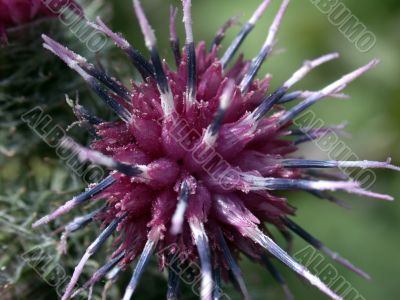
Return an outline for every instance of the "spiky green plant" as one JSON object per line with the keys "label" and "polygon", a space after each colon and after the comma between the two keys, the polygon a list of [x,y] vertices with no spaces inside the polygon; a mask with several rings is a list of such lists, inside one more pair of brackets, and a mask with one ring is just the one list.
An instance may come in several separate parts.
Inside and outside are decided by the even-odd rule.
{"label": "spiky green plant", "polygon": [[[7,32],[8,44],[0,47],[0,160],[18,154],[32,154],[32,149],[41,140],[33,134],[21,119],[21,115],[36,106],[40,106],[60,123],[69,122],[64,111],[70,111],[65,101],[65,94],[84,93],[85,89],[80,81],[61,63],[43,50],[40,35],[44,33],[51,33],[66,42],[71,43],[90,57],[94,58],[96,53],[88,49],[87,45],[77,42],[76,35],[83,34],[78,30],[83,30],[69,11],[65,15],[54,17],[43,17],[24,24],[9,28]],[[104,0],[92,1],[83,0],[79,2],[85,10],[86,17],[90,19],[94,15],[100,14],[106,17],[110,15],[110,8],[104,4]]]}
{"label": "spiky green plant", "polygon": [[[65,26],[56,17],[46,17],[7,29],[8,44],[0,46],[0,245],[0,299],[56,299],[56,288],[48,281],[53,276],[61,256],[57,248],[59,240],[52,232],[35,232],[31,230],[31,223],[39,211],[48,213],[48,200],[57,202],[67,198],[69,192],[75,192],[83,186],[79,178],[71,178],[67,169],[56,160],[51,158],[41,159],[45,155],[54,156],[48,146],[22,121],[21,116],[34,107],[38,106],[53,119],[53,123],[65,128],[71,123],[72,113],[65,100],[65,95],[79,95],[82,99],[87,92],[81,82],[61,63],[43,50],[40,35],[44,33],[52,33],[64,41],[68,41],[94,59],[96,55],[78,42],[74,32],[77,28]],[[88,18],[100,14],[108,19],[111,15],[111,9],[104,0],[91,1],[79,1]],[[42,275],[23,257],[23,253],[30,254],[35,253],[42,248],[46,255],[53,258],[44,266],[39,264],[40,270],[43,266]],[[78,251],[81,239],[86,237],[76,236],[75,242],[70,246],[71,251]],[[64,261],[62,268],[69,269],[69,263]]]}

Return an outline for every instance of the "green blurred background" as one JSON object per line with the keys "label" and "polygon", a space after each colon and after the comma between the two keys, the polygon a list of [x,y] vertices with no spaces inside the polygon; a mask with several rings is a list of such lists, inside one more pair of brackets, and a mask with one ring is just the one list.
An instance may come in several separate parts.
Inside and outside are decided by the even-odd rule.
{"label": "green blurred background", "polygon": [[[277,51],[264,65],[259,74],[259,78],[270,72],[273,76],[272,87],[278,87],[303,61],[329,52],[338,51],[341,55],[340,59],[312,72],[298,87],[313,90],[326,85],[335,79],[376,57],[382,60],[379,66],[349,86],[345,92],[353,97],[347,101],[330,99],[316,105],[311,109],[328,124],[337,124],[349,120],[348,132],[352,134],[352,139],[342,138],[360,159],[385,160],[390,155],[396,165],[400,163],[400,4],[397,0],[369,1],[342,0],[352,13],[376,35],[377,43],[369,52],[362,53],[328,21],[328,16],[322,13],[308,0],[293,0],[283,22],[278,38]],[[366,300],[380,299],[391,300],[400,299],[400,261],[398,255],[400,244],[399,230],[400,226],[400,206],[398,202],[385,202],[346,195],[340,195],[353,209],[347,210],[300,193],[291,193],[288,200],[298,208],[296,221],[330,247],[369,273],[373,280],[366,281],[336,264],[337,269]],[[240,15],[242,21],[247,20],[260,1],[256,0],[193,0],[194,35],[196,40],[211,41],[217,29],[231,16]],[[172,57],[169,48],[168,27],[169,5],[173,4],[180,7],[180,0],[145,0],[143,5],[157,36],[161,54],[172,64]],[[108,1],[115,11],[110,21],[114,30],[122,32],[134,46],[146,53],[142,37],[129,0]],[[253,299],[284,299],[283,294],[266,270],[243,260],[243,272]],[[256,55],[266,36],[267,30],[280,2],[275,0],[241,49],[247,59]],[[165,281],[155,268],[150,268],[142,279],[136,299],[164,299]],[[294,274],[278,264],[294,294],[296,299],[327,299],[321,293],[305,284]],[[372,188],[376,191],[390,194],[400,201],[399,181],[400,175],[391,171],[376,171],[378,179]],[[308,158],[323,158],[327,156],[311,144],[302,147],[301,153]],[[125,60],[117,55],[117,59],[108,62],[116,75],[121,67],[126,72]],[[234,27],[228,33],[222,45],[222,52],[238,31],[240,27]],[[73,265],[82,253],[60,259],[66,265]],[[2,168],[3,180],[19,170],[14,168],[7,170]],[[295,252],[304,248],[305,244],[299,239],[295,240]],[[40,280],[33,272],[25,281],[32,282]],[[53,293],[46,296],[37,295],[37,299],[55,299]],[[183,29],[179,21],[179,32],[183,42]],[[319,269],[332,262],[327,258]],[[232,292],[232,299],[238,299],[237,293]],[[71,122],[75,119],[71,113],[69,117]],[[87,238],[80,238],[87,243]],[[28,167],[37,171],[34,166]],[[109,299],[117,299],[115,295]]]}

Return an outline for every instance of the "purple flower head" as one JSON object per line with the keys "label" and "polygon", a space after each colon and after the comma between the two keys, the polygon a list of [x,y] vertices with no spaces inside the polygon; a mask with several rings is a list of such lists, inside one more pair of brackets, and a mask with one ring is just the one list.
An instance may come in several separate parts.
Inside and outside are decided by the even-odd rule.
{"label": "purple flower head", "polygon": [[[134,6],[150,55],[149,61],[119,34],[115,33],[98,18],[91,26],[104,33],[126,53],[142,77],[143,82],[133,82],[131,87],[125,86],[79,56],[47,36],[43,36],[44,46],[77,71],[119,119],[115,121],[103,121],[78,104],[73,108],[78,118],[96,135],[89,148],[81,146],[70,139],[63,140],[62,146],[74,151],[82,161],[94,162],[110,169],[110,174],[103,180],[35,223],[34,228],[47,223],[89,201],[104,201],[104,207],[77,219],[68,225],[62,239],[64,245],[68,234],[81,228],[94,219],[101,221],[105,229],[87,249],[76,269],[62,299],[66,300],[71,297],[86,262],[111,236],[115,234],[115,249],[104,266],[97,271],[84,287],[89,288],[108,274],[113,277],[137,260],[131,280],[125,292],[124,300],[131,299],[143,271],[151,256],[156,254],[161,268],[169,271],[168,299],[176,299],[180,279],[173,266],[199,264],[201,269],[201,300],[220,299],[221,278],[233,282],[245,299],[250,299],[237,260],[240,254],[266,266],[283,288],[288,299],[292,297],[284,280],[269,259],[275,257],[331,298],[342,299],[320,280],[292,258],[270,235],[267,226],[275,226],[290,243],[291,231],[362,277],[368,278],[367,274],[336,254],[291,220],[295,211],[283,196],[277,196],[274,192],[283,190],[306,191],[318,197],[338,202],[329,192],[338,190],[392,201],[390,196],[374,193],[363,189],[359,182],[328,179],[326,174],[312,169],[351,167],[356,168],[381,168],[400,169],[387,162],[357,161],[323,161],[299,159],[294,156],[298,144],[323,136],[341,128],[297,129],[292,120],[316,102],[329,97],[344,97],[342,90],[351,82],[377,64],[374,60],[316,92],[300,91],[289,92],[293,86],[315,68],[338,57],[337,53],[329,54],[305,62],[278,90],[270,92],[270,75],[260,80],[255,79],[259,69],[272,51],[281,22],[290,0],[283,0],[259,54],[249,62],[241,56],[233,61],[240,46],[269,5],[269,0],[264,0],[225,52],[220,56],[220,44],[227,29],[237,21],[232,18],[218,31],[209,51],[203,41],[195,45],[192,29],[191,0],[183,0],[183,19],[186,35],[185,45],[182,53],[175,27],[176,9],[171,8],[170,29],[170,40],[176,63],[176,70],[160,59],[155,35],[138,0],[134,0]],[[299,103],[288,110],[281,104],[299,99]]]}
{"label": "purple flower head", "polygon": [[55,16],[68,8],[77,13],[81,13],[80,7],[72,0],[0,0],[0,37],[1,41],[7,42],[6,29],[21,25],[42,17]]}

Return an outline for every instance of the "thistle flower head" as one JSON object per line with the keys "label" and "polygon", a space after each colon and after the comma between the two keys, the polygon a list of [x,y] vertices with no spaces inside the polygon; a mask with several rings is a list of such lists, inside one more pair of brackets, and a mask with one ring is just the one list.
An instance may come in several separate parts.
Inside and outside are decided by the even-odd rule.
{"label": "thistle flower head", "polygon": [[67,6],[71,5],[76,12],[79,10],[79,6],[75,5],[74,0],[61,0],[54,1],[32,0],[0,0],[0,37],[3,41],[7,41],[6,31],[7,29],[24,24],[41,17],[54,16]]}
{"label": "thistle flower head", "polygon": [[[203,41],[195,45],[192,27],[191,0],[183,0],[183,21],[186,34],[185,44],[182,53],[175,27],[176,9],[171,8],[170,39],[177,69],[160,60],[156,37],[138,0],[134,0],[134,7],[150,56],[149,61],[120,34],[114,32],[98,18],[90,25],[104,33],[127,54],[142,77],[143,82],[134,82],[130,88],[123,85],[76,54],[47,36],[43,36],[45,48],[51,51],[81,75],[119,119],[106,122],[93,115],[79,104],[73,108],[80,120],[96,134],[88,149],[69,139],[62,140],[62,146],[73,150],[81,160],[94,162],[110,169],[110,174],[102,181],[35,223],[35,227],[48,223],[84,203],[103,199],[105,207],[73,221],[67,226],[63,239],[95,218],[104,224],[103,232],[88,248],[78,265],[64,294],[63,300],[71,297],[86,262],[114,232],[116,247],[109,260],[84,286],[91,287],[108,273],[113,278],[137,258],[137,263],[123,299],[131,299],[145,266],[152,255],[156,252],[162,269],[169,267],[168,299],[175,299],[178,292],[179,279],[173,269],[173,265],[199,262],[201,269],[201,299],[219,299],[220,278],[233,281],[244,298],[248,299],[249,295],[236,259],[240,253],[266,266],[282,286],[288,298],[292,297],[285,282],[269,259],[275,257],[333,299],[342,299],[320,280],[292,258],[270,235],[267,226],[274,226],[290,241],[290,230],[340,263],[364,277],[368,275],[332,251],[291,220],[294,211],[285,198],[276,195],[275,191],[285,190],[306,191],[319,197],[337,202],[330,192],[340,190],[355,194],[391,201],[389,196],[366,191],[355,181],[324,180],[324,174],[309,169],[350,167],[357,168],[388,168],[400,170],[388,162],[356,161],[320,161],[295,158],[294,153],[301,142],[312,140],[341,128],[299,129],[291,122],[295,117],[315,103],[328,97],[343,97],[342,90],[352,81],[376,65],[378,61],[373,61],[315,92],[303,91],[289,92],[302,78],[315,68],[338,57],[337,52],[307,61],[276,91],[269,91],[270,75],[260,80],[255,79],[262,64],[271,53],[289,0],[283,0],[257,57],[248,62],[241,56],[231,63],[240,46],[262,16],[271,1],[263,1],[222,56],[219,45],[226,31],[234,21],[230,19],[218,32],[209,51]],[[299,103],[288,110],[280,104],[301,99]]]}

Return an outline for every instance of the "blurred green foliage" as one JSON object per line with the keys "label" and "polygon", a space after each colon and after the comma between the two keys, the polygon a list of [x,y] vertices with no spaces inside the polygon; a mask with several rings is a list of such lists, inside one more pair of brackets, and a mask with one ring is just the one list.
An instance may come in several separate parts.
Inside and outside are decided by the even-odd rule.
{"label": "blurred green foliage", "polygon": [[[313,71],[298,87],[313,90],[328,84],[338,77],[376,57],[381,59],[381,65],[353,83],[345,91],[353,97],[348,101],[330,99],[318,104],[311,109],[328,124],[338,124],[345,120],[351,122],[347,129],[354,137],[343,140],[361,159],[384,160],[390,155],[395,163],[400,164],[400,56],[400,3],[396,0],[369,1],[341,0],[351,11],[378,38],[375,47],[367,53],[360,53],[338,30],[309,0],[292,1],[278,37],[277,51],[264,65],[258,76],[269,73],[273,75],[272,87],[278,87],[303,61],[329,52],[338,51],[341,55],[341,59]],[[289,193],[290,203],[298,208],[296,221],[335,250],[371,275],[372,281],[366,281],[336,264],[337,269],[365,299],[398,300],[400,295],[399,277],[400,273],[400,263],[397,257],[399,248],[400,208],[398,202],[388,203],[345,195],[340,196],[354,207],[349,211],[301,193]],[[17,158],[1,166],[1,201],[6,201],[0,209],[8,217],[17,218],[20,227],[12,229],[1,224],[0,239],[2,247],[10,244],[10,233],[20,236],[12,230],[24,230],[29,235],[36,235],[29,229],[29,223],[35,214],[40,214],[67,199],[66,195],[60,198],[57,194],[79,184],[66,181],[64,186],[54,174],[63,170],[62,165],[55,168],[36,158],[28,163]],[[196,40],[211,41],[217,29],[231,16],[240,15],[242,21],[246,21],[261,0],[193,0],[194,33]],[[157,35],[160,52],[171,63],[172,57],[169,47],[168,24],[169,4],[180,6],[180,0],[147,0],[142,2]],[[254,300],[283,298],[283,294],[265,269],[243,260],[243,273]],[[129,0],[119,0],[108,3],[114,8],[112,28],[123,33],[134,46],[146,53],[143,40]],[[135,299],[157,300],[165,297],[166,285],[163,276],[154,265],[144,274]],[[269,24],[279,5],[279,0],[273,3],[241,49],[248,60],[255,55],[265,38]],[[326,299],[322,294],[302,282],[298,277],[277,263],[297,299]],[[396,198],[400,197],[399,186],[400,175],[390,171],[377,171],[377,181],[372,188],[376,191],[391,194]],[[82,245],[88,245],[94,231],[72,239],[72,252],[68,257],[61,257],[60,263],[69,271],[83,253]],[[116,59],[112,59],[108,67],[115,76],[122,73],[124,81],[128,81],[134,69],[127,67],[126,59],[116,54]],[[33,272],[27,272],[22,283],[16,282],[17,291],[33,289],[42,280]],[[327,156],[311,144],[302,147],[301,154],[308,158],[322,158]],[[9,211],[10,200],[15,205],[28,206],[29,213],[22,216]],[[222,45],[222,52],[238,31],[238,26],[229,31]],[[35,295],[36,299],[55,299],[54,292]],[[294,251],[302,249],[306,245],[296,238]],[[118,299],[118,289],[112,291],[110,299]],[[178,23],[180,37],[184,40],[182,24]],[[0,263],[12,258],[7,256],[0,254]],[[121,290],[126,283],[126,277],[118,284]],[[96,263],[94,259],[89,267],[93,271]],[[232,299],[238,299],[237,293],[232,292]],[[71,113],[66,120],[74,121]],[[45,168],[35,175],[41,165]],[[16,254],[22,247],[12,249]],[[197,299],[193,295],[186,299]],[[30,299],[14,297],[9,299]],[[53,176],[46,177],[50,171]]]}

